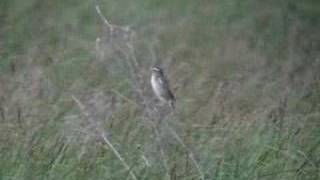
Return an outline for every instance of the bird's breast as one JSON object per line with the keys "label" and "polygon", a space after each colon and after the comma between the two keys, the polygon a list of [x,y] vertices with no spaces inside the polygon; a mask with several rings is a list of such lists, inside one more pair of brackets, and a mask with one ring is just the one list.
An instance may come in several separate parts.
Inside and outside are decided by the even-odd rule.
{"label": "bird's breast", "polygon": [[157,81],[157,80],[155,76],[152,76],[151,79],[151,83],[152,87],[155,92],[159,90],[160,88],[160,86],[158,82]]}
{"label": "bird's breast", "polygon": [[159,82],[158,83],[157,77],[153,76],[151,78],[151,85],[153,90],[158,97],[158,98],[162,99],[163,89],[163,88]]}

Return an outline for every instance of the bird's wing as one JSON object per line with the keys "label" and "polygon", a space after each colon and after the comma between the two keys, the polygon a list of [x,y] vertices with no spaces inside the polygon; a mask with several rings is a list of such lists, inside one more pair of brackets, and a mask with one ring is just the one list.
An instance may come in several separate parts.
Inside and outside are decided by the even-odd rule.
{"label": "bird's wing", "polygon": [[160,78],[157,78],[158,82],[163,86],[167,88],[168,88],[168,80],[164,77]]}

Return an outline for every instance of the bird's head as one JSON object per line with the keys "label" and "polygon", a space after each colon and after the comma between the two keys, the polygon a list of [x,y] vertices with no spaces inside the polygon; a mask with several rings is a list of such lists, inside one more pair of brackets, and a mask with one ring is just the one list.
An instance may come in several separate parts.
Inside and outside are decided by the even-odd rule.
{"label": "bird's head", "polygon": [[159,67],[156,66],[151,69],[152,73],[156,73],[163,74],[163,70]]}

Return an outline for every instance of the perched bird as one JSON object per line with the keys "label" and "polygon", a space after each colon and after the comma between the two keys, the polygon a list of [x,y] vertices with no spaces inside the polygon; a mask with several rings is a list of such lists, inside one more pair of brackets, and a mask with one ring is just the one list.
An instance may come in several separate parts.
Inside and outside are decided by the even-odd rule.
{"label": "perched bird", "polygon": [[162,100],[161,101],[169,104],[171,108],[174,108],[175,100],[175,98],[170,89],[168,81],[164,74],[162,69],[159,67],[153,67],[151,71],[152,71],[151,78],[151,85],[154,92],[158,99]]}

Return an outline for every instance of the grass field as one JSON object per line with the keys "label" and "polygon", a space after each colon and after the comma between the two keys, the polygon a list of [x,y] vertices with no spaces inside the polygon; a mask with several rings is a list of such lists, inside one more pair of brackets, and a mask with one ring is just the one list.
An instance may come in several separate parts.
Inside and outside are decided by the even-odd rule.
{"label": "grass field", "polygon": [[[0,5],[0,180],[78,180],[97,179],[120,180],[130,179],[147,180],[254,180],[320,180],[320,0],[268,0],[264,1],[244,0],[101,0],[79,1],[63,0],[1,0]],[[151,91],[150,83],[150,69],[155,64],[164,68],[177,100],[175,112],[158,102]]]}

